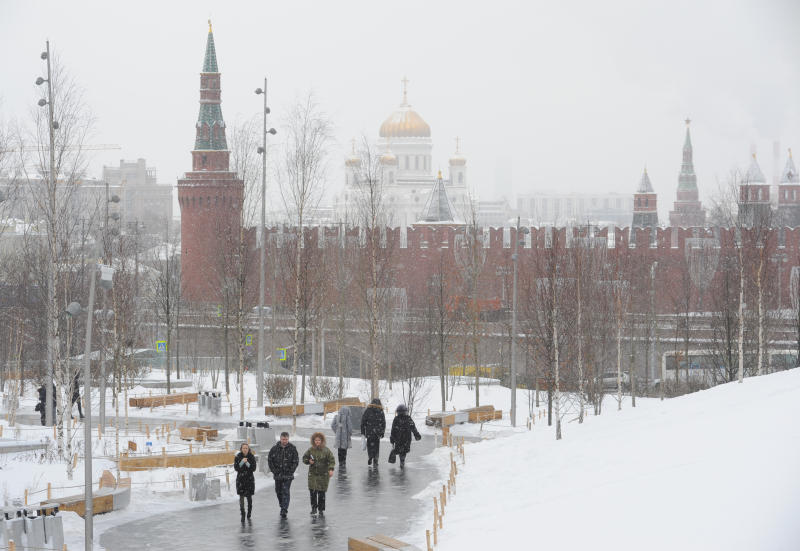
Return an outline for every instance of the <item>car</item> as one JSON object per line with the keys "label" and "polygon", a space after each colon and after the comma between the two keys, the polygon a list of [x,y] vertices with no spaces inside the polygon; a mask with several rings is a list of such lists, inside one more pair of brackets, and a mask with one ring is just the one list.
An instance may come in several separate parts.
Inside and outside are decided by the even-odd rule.
{"label": "car", "polygon": [[[603,373],[600,378],[600,381],[603,391],[616,391],[618,384],[618,376],[616,371],[609,371]],[[630,379],[628,373],[622,372],[620,376],[620,380],[623,391],[630,389]]]}
{"label": "car", "polygon": [[[264,306],[263,308],[263,312],[265,316],[268,316],[272,314],[272,308],[269,306]],[[259,313],[259,306],[256,306],[252,308],[252,313],[256,315],[260,314]]]}

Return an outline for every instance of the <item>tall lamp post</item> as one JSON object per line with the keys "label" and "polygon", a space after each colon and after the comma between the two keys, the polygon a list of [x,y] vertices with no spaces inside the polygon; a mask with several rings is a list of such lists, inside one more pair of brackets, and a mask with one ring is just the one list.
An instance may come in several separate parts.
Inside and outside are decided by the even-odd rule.
{"label": "tall lamp post", "polygon": [[264,385],[264,312],[265,278],[265,243],[266,239],[265,230],[266,175],[266,160],[267,156],[266,147],[267,134],[275,135],[277,131],[273,128],[267,129],[267,116],[270,112],[267,102],[267,80],[265,76],[264,81],[264,88],[257,88],[254,92],[258,95],[263,95],[263,120],[262,145],[258,149],[258,153],[262,155],[262,170],[261,203],[260,222],[258,234],[260,244],[259,291],[258,343],[257,348],[258,355],[257,370],[257,407],[263,407]]}
{"label": "tall lamp post", "polygon": [[47,276],[47,325],[48,329],[47,348],[46,403],[45,424],[50,427],[54,422],[53,415],[55,399],[53,392],[53,366],[57,352],[57,334],[58,318],[56,308],[55,239],[56,187],[54,131],[60,126],[54,120],[54,113],[49,42],[46,41],[46,50],[40,54],[40,58],[46,61],[47,71],[47,78],[38,77],[35,82],[38,86],[47,83],[47,99],[42,98],[37,102],[40,107],[48,106],[49,148],[48,193],[47,199],[48,211],[48,249]]}
{"label": "tall lamp post", "polygon": [[[119,232],[115,230],[109,233],[109,218],[115,221],[119,221],[120,217],[118,212],[109,213],[109,203],[119,203],[120,199],[118,195],[110,195],[109,188],[109,184],[106,180],[105,185],[105,218],[103,232],[103,262],[107,265],[111,266],[111,247],[109,242],[112,236]],[[106,388],[107,384],[106,363],[106,353],[103,352],[100,360],[101,364],[100,393],[99,416],[99,426],[105,427],[106,409]],[[105,292],[103,295],[104,306],[107,307],[107,298]],[[107,345],[105,336],[107,331],[103,333],[103,339],[104,349]],[[109,316],[105,315],[101,318],[107,322]]]}
{"label": "tall lamp post", "polygon": [[530,230],[526,227],[520,228],[520,219],[518,216],[515,237],[514,252],[512,256],[513,266],[512,310],[511,360],[511,379],[510,383],[511,389],[511,421],[512,427],[516,427],[516,388],[517,384],[516,377],[517,373],[516,368],[516,348],[517,326],[517,282],[518,260],[518,249],[521,242],[524,244],[524,238],[520,238],[521,235],[528,234]]}
{"label": "tall lamp post", "polygon": [[[93,500],[92,487],[93,483],[92,468],[92,439],[91,430],[92,426],[91,409],[91,346],[93,313],[95,294],[95,283],[97,270],[93,270],[90,279],[89,299],[87,313],[83,376],[84,380],[85,415],[84,430],[84,489],[85,511],[84,517],[85,531],[85,549],[89,551],[93,549]],[[113,267],[102,265],[97,265],[101,278],[101,288],[110,289],[113,283]],[[83,310],[78,302],[71,302],[65,311],[72,317],[77,317]]]}

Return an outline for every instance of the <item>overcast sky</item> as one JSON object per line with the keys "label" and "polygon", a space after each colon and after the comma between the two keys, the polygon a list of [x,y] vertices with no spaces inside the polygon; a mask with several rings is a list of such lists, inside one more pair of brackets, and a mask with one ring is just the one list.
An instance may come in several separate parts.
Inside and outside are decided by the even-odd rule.
{"label": "overcast sky", "polygon": [[[409,102],[430,125],[434,142],[434,166],[445,169],[458,135],[467,160],[468,180],[483,198],[542,190],[634,192],[645,164],[659,197],[662,221],[675,198],[686,117],[690,117],[701,198],[706,198],[732,169],[746,167],[753,148],[768,179],[773,174],[773,142],[780,142],[780,168],[786,160],[786,148],[794,146],[800,163],[800,0],[540,1],[266,2],[179,1],[97,2],[31,2],[0,0],[0,120],[23,116],[38,98],[34,80],[44,72],[39,55],[47,38],[83,88],[97,121],[93,142],[119,144],[123,150],[96,153],[91,171],[99,177],[102,165],[142,157],[158,169],[159,183],[172,183],[189,168],[198,108],[199,72],[202,66],[209,16],[212,20],[223,89],[223,113],[229,125],[238,117],[258,113],[262,100],[252,92],[268,76],[274,125],[278,127],[291,101],[311,88],[334,122],[337,145],[332,152],[331,186],[343,185],[342,159],[353,135],[376,138],[379,126],[401,101],[401,77],[409,77]],[[497,179],[499,172],[511,170],[513,190]]]}

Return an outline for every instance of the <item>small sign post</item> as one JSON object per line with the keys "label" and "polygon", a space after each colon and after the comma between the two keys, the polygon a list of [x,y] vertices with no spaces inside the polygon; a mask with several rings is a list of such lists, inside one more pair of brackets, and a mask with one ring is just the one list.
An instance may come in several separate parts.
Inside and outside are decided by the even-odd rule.
{"label": "small sign post", "polygon": [[163,353],[167,351],[167,344],[166,340],[158,340],[160,341],[156,341],[156,351],[160,353]]}
{"label": "small sign post", "polygon": [[278,350],[277,348],[279,362],[280,361],[286,361],[286,348],[280,348]]}

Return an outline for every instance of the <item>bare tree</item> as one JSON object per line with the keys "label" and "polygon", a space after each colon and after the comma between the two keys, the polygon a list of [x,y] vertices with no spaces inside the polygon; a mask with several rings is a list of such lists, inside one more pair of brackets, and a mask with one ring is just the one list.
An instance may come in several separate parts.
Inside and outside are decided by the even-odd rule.
{"label": "bare tree", "polygon": [[[304,268],[302,264],[302,249],[305,238],[304,225],[308,212],[315,207],[319,200],[325,180],[327,165],[327,156],[331,131],[331,124],[326,116],[320,109],[312,94],[308,94],[305,98],[297,101],[291,110],[287,123],[285,154],[279,172],[281,194],[289,216],[296,225],[297,237],[297,245],[295,253],[294,342],[298,343],[300,327],[301,274]],[[296,429],[297,383],[298,355],[295,350],[292,369],[294,385],[293,398],[293,433]]]}

